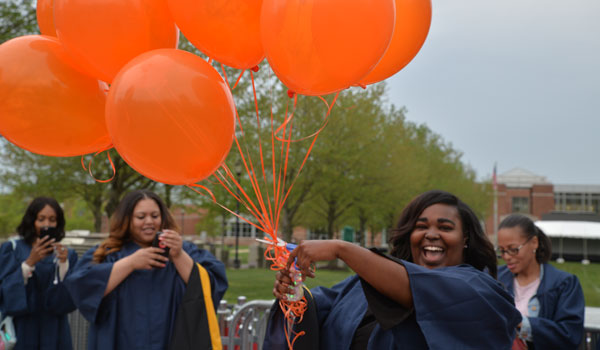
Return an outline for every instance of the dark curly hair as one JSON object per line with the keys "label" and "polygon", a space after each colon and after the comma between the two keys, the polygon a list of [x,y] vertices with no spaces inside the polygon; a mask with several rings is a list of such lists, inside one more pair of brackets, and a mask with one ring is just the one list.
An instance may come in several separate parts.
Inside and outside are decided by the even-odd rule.
{"label": "dark curly hair", "polygon": [[29,204],[21,221],[17,228],[18,234],[31,246],[37,237],[35,227],[35,223],[38,213],[47,206],[50,206],[56,213],[57,226],[56,227],[59,233],[59,240],[65,237],[65,232],[64,230],[65,224],[64,212],[58,203],[54,198],[46,197],[37,197]]}
{"label": "dark curly hair", "polygon": [[93,261],[99,263],[103,261],[107,255],[121,250],[122,246],[127,242],[131,240],[130,225],[134,210],[139,201],[146,199],[151,199],[158,205],[161,215],[161,229],[172,229],[177,230],[178,228],[175,221],[167,207],[159,196],[150,190],[141,189],[130,192],[124,196],[118,205],[115,211],[111,217],[109,237],[100,244],[93,255]]}
{"label": "dark curly hair", "polygon": [[518,227],[522,230],[524,238],[529,239],[536,237],[538,238],[538,247],[535,253],[537,262],[541,264],[548,262],[551,257],[551,242],[547,235],[538,227],[534,223],[531,219],[526,216],[519,214],[511,214],[502,221],[499,226],[499,229],[506,228],[511,228]]}
{"label": "dark curly hair", "polygon": [[467,248],[464,249],[464,263],[468,264],[483,272],[487,267],[487,272],[495,278],[497,275],[497,258],[492,244],[485,234],[479,220],[471,208],[451,193],[438,190],[431,190],[420,195],[411,201],[408,205],[402,212],[397,226],[392,232],[392,236],[389,241],[392,248],[391,253],[395,257],[409,261],[413,261],[410,244],[410,237],[415,227],[417,220],[425,209],[435,204],[444,204],[456,207],[459,213],[463,230],[463,234],[467,239]]}

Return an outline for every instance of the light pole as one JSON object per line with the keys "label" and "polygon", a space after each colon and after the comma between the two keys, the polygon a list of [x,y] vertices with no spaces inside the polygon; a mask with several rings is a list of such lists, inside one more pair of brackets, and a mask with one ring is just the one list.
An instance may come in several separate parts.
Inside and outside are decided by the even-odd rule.
{"label": "light pole", "polygon": [[[239,235],[240,227],[239,216],[240,212],[239,199],[236,204],[236,230],[235,251],[234,268],[239,269],[241,264],[239,258],[238,252],[239,246]],[[241,164],[238,159],[235,166],[236,176],[236,180],[238,184],[240,184],[241,170]],[[240,191],[239,187],[236,187],[237,193],[237,197],[240,198]]]}

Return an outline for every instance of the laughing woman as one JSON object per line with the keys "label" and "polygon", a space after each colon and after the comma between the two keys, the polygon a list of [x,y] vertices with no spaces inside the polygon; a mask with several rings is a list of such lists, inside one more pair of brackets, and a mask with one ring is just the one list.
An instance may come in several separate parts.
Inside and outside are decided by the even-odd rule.
{"label": "laughing woman", "polygon": [[[521,318],[510,296],[495,278],[497,269],[493,246],[486,237],[475,214],[469,207],[452,194],[441,191],[429,191],[417,197],[403,211],[391,241],[391,257],[340,240],[304,241],[290,254],[289,265],[295,257],[303,275],[314,276],[310,267],[313,263],[340,258],[357,274],[330,288],[318,287],[306,293],[309,305],[302,322],[296,325],[295,332],[306,331],[305,335],[298,338],[296,349],[383,349],[509,349],[513,340],[515,329]],[[282,313],[274,306],[268,328],[264,349],[284,349],[286,345]],[[279,299],[285,299],[292,289],[289,270],[278,272],[273,293]]]}
{"label": "laughing woman", "polygon": [[531,349],[577,349],[583,337],[585,304],[582,288],[576,276],[557,269],[548,263],[551,256],[551,243],[547,236],[527,216],[512,214],[501,222],[498,232],[498,249],[502,258],[506,261],[507,265],[501,266],[499,270],[499,280],[505,284],[510,292],[514,292],[516,306],[523,316],[519,329],[519,337]]}

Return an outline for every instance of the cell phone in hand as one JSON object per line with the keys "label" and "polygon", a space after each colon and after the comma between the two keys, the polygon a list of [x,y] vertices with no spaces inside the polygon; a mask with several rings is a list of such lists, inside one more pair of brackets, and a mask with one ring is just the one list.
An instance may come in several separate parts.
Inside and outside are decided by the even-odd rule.
{"label": "cell phone in hand", "polygon": [[40,238],[44,238],[45,236],[49,236],[50,238],[55,240],[55,242],[59,242],[62,238],[59,231],[57,227],[42,227],[40,230]]}
{"label": "cell phone in hand", "polygon": [[162,231],[158,231],[155,236],[153,241],[152,244],[153,247],[157,247],[162,249],[165,251],[162,253],[158,253],[161,255],[168,258],[169,254],[169,247],[168,247],[163,243],[165,242],[160,241],[159,238],[163,233]]}

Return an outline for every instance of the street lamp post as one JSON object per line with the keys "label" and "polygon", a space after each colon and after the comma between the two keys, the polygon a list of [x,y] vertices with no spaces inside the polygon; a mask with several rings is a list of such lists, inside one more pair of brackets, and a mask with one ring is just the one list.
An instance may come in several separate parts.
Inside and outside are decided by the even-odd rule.
{"label": "street lamp post", "polygon": [[[239,216],[240,212],[239,199],[236,204],[236,230],[235,251],[234,268],[239,269],[241,265],[239,258],[238,252],[239,246],[239,235],[240,227]],[[236,174],[236,179],[239,185],[241,174],[241,165],[239,161],[238,161],[235,168]],[[237,191],[237,197],[240,198],[240,192],[239,187],[236,187]]]}

